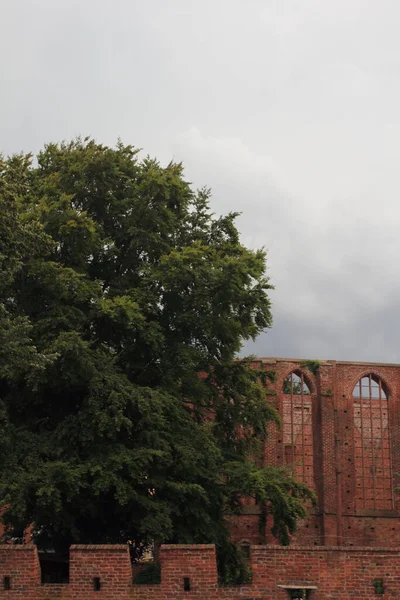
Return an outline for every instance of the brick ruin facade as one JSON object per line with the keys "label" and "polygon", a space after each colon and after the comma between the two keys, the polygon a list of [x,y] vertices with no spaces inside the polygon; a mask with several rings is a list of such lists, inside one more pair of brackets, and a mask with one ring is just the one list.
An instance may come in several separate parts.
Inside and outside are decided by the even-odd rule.
{"label": "brick ruin facade", "polygon": [[[283,359],[260,359],[254,366],[275,371],[276,381],[268,386],[269,399],[278,409],[281,419],[281,428],[271,427],[265,450],[265,459],[268,464],[285,465],[294,472],[296,477],[315,490],[319,506],[299,528],[294,541],[302,545],[323,546],[381,546],[400,547],[399,505],[400,443],[400,365],[330,361],[317,362]],[[265,528],[260,527],[260,507],[247,500],[243,514],[232,522],[232,534],[236,542],[246,541],[256,544],[274,544],[269,525]]]}
{"label": "brick ruin facade", "polygon": [[270,532],[270,523],[262,527],[261,507],[245,499],[243,515],[232,519],[232,537],[237,543],[251,544],[252,585],[240,587],[218,587],[214,546],[163,546],[161,550],[162,575],[161,584],[150,586],[132,584],[132,571],[126,546],[72,546],[70,554],[70,584],[42,584],[37,552],[35,546],[0,546],[0,598],[35,600],[67,600],[95,598],[145,600],[179,600],[184,598],[241,600],[287,600],[291,598],[362,600],[367,597],[398,598],[400,594],[400,538],[399,515],[400,433],[400,365],[327,361],[315,362],[284,359],[259,359],[254,365],[275,372],[275,381],[268,386],[268,397],[281,414],[281,427],[271,426],[265,449],[265,463],[285,466],[315,491],[319,504],[300,525],[292,546],[283,548],[277,545]]}

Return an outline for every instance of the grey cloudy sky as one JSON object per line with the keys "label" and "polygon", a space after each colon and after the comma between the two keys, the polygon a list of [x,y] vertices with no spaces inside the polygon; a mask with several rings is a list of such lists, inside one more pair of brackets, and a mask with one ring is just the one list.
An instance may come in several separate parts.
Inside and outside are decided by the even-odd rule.
{"label": "grey cloudy sky", "polygon": [[6,154],[22,150],[38,150],[45,142],[71,138],[79,133],[112,145],[120,137],[167,162],[171,158],[185,162],[187,178],[197,186],[206,184],[213,188],[215,212],[242,211],[239,225],[245,245],[268,248],[269,273],[276,290],[273,295],[274,328],[245,349],[258,355],[400,362],[400,281],[398,277],[400,205],[399,201],[400,109],[400,2],[394,0],[95,0],[0,0],[0,84],[0,150]]}

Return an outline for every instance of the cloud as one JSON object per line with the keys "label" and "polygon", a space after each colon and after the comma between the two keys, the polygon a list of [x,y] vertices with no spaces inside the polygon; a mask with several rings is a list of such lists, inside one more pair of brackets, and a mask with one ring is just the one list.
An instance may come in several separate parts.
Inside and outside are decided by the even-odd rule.
{"label": "cloud", "polygon": [[400,246],[397,223],[400,219],[398,163],[400,132],[400,40],[398,34],[400,4],[396,1],[337,0],[331,4],[320,0],[167,0],[88,0],[82,3],[77,0],[4,0],[0,26],[1,82],[0,113],[1,151],[38,150],[45,142],[89,134],[112,145],[118,136],[167,162],[173,157],[184,162],[188,178],[197,186],[212,186],[215,212],[241,211],[238,222],[245,245],[267,248],[269,273],[276,289],[272,294],[275,327],[245,349],[264,355],[361,360],[398,361],[397,340],[400,334],[397,316],[400,295],[397,268]]}
{"label": "cloud", "polygon": [[256,155],[241,139],[208,137],[193,127],[177,138],[175,152],[180,157],[184,156],[188,174],[197,181],[211,183],[214,191],[213,204],[221,213],[230,210],[244,210],[238,222],[245,244],[254,247],[265,246],[268,250],[269,273],[276,290],[272,294],[275,321],[273,329],[253,343],[246,344],[244,351],[263,355],[373,360],[395,360],[396,346],[388,347],[387,342],[393,343],[399,330],[394,313],[400,297],[400,284],[394,280],[393,266],[400,251],[400,243],[396,235],[396,220],[391,220],[398,209],[388,202],[389,214],[382,210],[370,194],[352,203],[322,200],[324,211],[317,211],[318,219],[312,217],[318,199],[313,196],[300,198],[289,189],[290,171],[272,157]]}

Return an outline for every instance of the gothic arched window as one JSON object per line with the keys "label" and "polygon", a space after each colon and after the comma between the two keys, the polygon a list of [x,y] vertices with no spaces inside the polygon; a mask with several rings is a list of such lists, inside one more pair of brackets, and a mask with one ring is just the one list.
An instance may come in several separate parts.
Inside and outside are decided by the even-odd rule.
{"label": "gothic arched window", "polygon": [[284,452],[284,460],[285,464],[290,466],[294,477],[306,484],[310,487],[314,487],[313,466],[313,445],[312,414],[312,402],[310,390],[301,371],[294,371],[287,376],[283,383],[283,412],[282,417]]}
{"label": "gothic arched window", "polygon": [[391,462],[388,399],[382,380],[373,374],[369,374],[362,377],[357,383],[353,391],[354,428],[356,490],[356,509],[389,510],[393,509],[392,469]]}

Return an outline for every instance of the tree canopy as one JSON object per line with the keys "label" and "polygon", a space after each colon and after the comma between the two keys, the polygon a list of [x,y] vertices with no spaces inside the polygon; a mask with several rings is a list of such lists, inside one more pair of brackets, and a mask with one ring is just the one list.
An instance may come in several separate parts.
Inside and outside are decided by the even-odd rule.
{"label": "tree canopy", "polygon": [[255,337],[272,323],[265,251],[248,249],[241,244],[233,213],[218,218],[211,211],[209,189],[194,191],[184,179],[182,165],[173,163],[163,168],[156,160],[144,158],[131,146],[106,147],[88,139],[49,145],[35,158],[23,154],[0,161],[0,502],[8,507],[3,517],[9,536],[19,537],[30,522],[35,524],[34,534],[37,545],[64,548],[71,543],[141,542],[156,540],[182,543],[227,542],[226,514],[240,510],[240,495],[256,497],[273,515],[276,535],[285,542],[303,513],[310,492],[285,472],[256,461],[258,443],[264,439],[268,422],[278,417],[265,396],[266,374],[252,368],[249,360],[235,360],[244,340]]}

